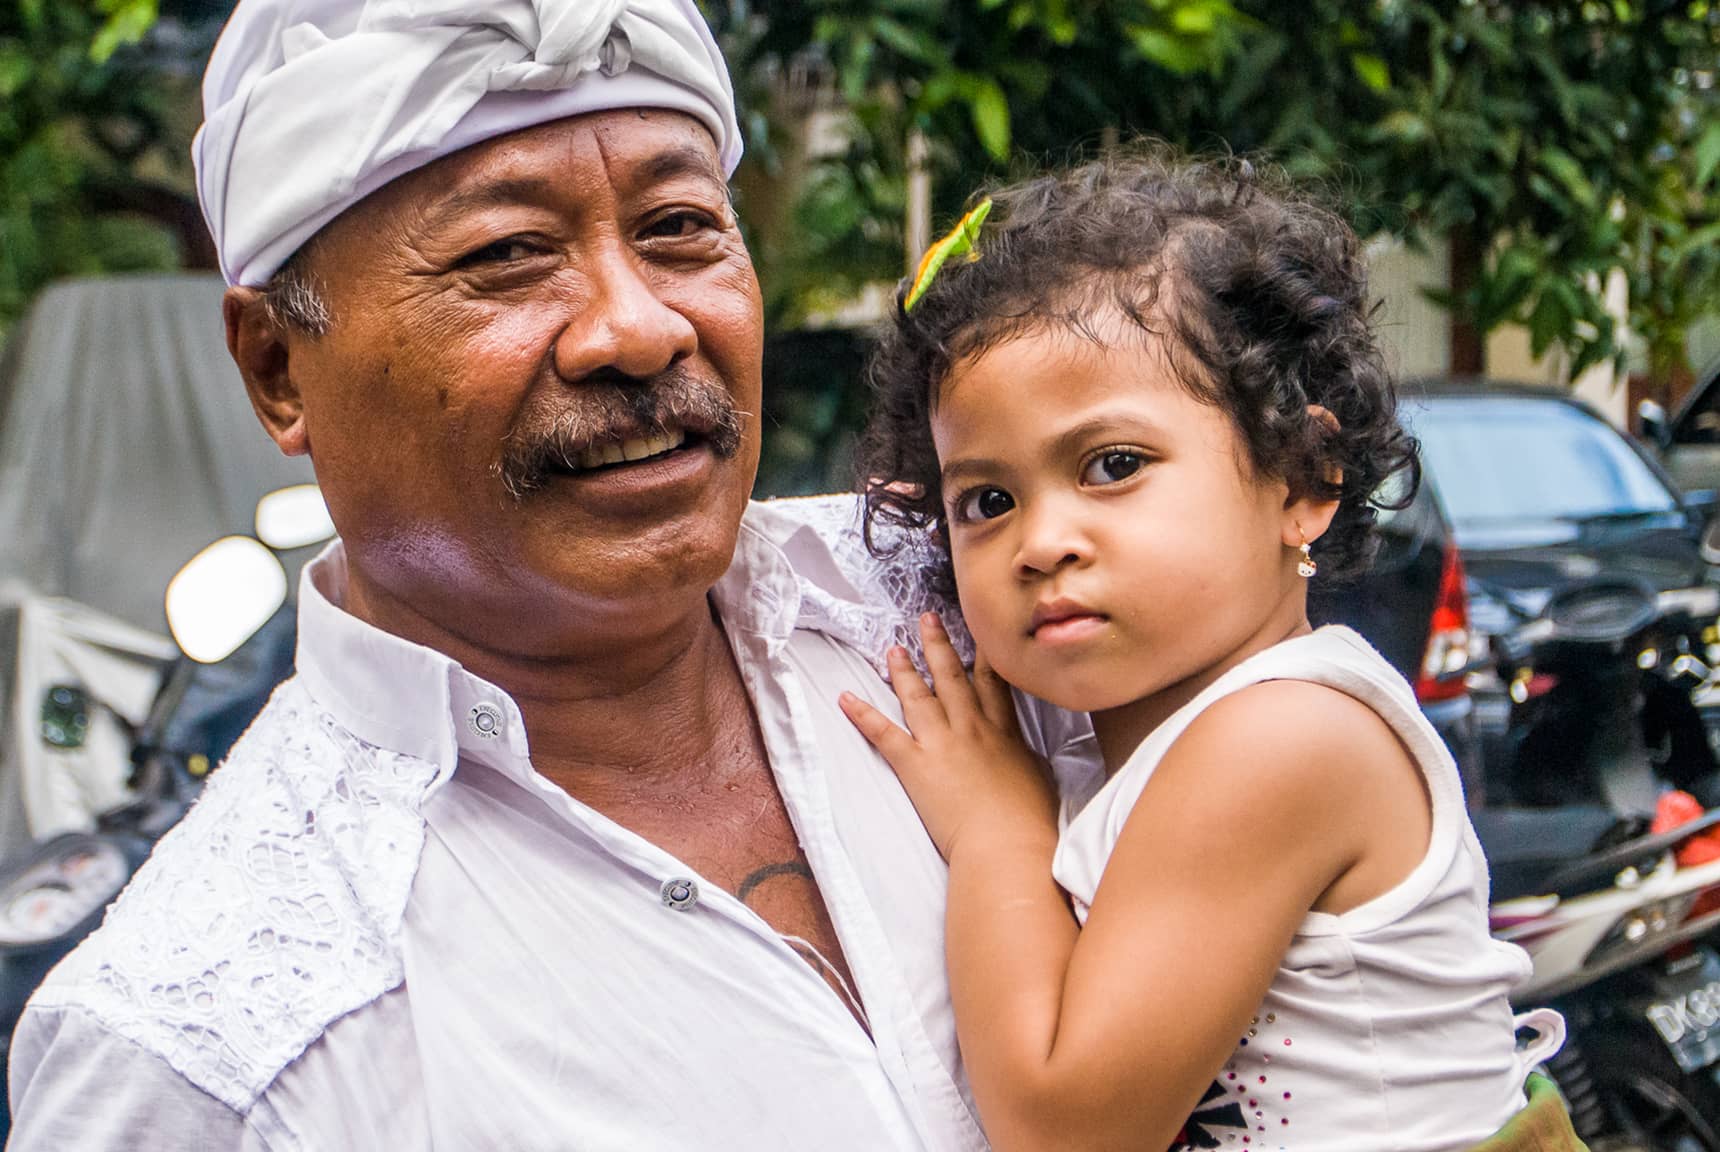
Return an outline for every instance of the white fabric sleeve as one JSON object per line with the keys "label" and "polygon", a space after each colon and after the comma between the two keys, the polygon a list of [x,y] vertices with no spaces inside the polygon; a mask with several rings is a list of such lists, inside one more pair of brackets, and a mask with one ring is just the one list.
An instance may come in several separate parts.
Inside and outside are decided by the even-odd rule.
{"label": "white fabric sleeve", "polygon": [[[902,644],[920,661],[917,616],[924,611],[937,611],[964,661],[972,661],[973,647],[957,602],[941,594],[932,571],[942,562],[941,548],[927,535],[881,525],[877,537],[887,554],[879,557],[867,547],[863,533],[863,500],[853,493],[755,502],[749,511],[748,523],[778,545],[800,578],[803,596],[801,625],[815,628],[855,649],[888,679],[883,657],[892,644]],[[1086,798],[1102,780],[1102,764],[1087,715],[1063,710],[1020,692],[1014,694],[1024,737],[1032,748],[1050,761],[1065,795]]]}
{"label": "white fabric sleeve", "polygon": [[57,1008],[25,1011],[13,1038],[9,1055],[10,1097],[13,1117],[8,1152],[149,1152],[172,1149],[187,1152],[278,1152],[238,1112],[192,1085],[158,1057],[112,1032],[81,1010]]}

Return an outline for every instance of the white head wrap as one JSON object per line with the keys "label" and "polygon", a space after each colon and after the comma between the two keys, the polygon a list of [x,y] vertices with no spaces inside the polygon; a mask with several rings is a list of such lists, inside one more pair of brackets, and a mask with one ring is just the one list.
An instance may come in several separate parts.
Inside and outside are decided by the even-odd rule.
{"label": "white head wrap", "polygon": [[228,283],[261,286],[318,229],[383,184],[442,156],[494,136],[581,113],[631,107],[666,108],[688,113],[709,127],[726,171],[731,174],[742,152],[732,90],[723,59],[693,0],[242,0],[210,58],[203,86],[205,121],[193,145],[199,195]]}

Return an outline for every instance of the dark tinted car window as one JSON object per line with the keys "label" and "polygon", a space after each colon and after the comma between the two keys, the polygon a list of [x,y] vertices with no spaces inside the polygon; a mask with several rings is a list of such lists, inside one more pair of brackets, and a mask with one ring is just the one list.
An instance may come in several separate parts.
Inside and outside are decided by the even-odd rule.
{"label": "dark tinted car window", "polygon": [[1488,548],[1550,543],[1575,536],[1582,521],[1599,517],[1678,512],[1677,498],[1617,430],[1591,414],[1560,400],[1518,396],[1431,397],[1409,409],[1408,422],[1421,442],[1424,462],[1434,479],[1459,542],[1465,547]]}

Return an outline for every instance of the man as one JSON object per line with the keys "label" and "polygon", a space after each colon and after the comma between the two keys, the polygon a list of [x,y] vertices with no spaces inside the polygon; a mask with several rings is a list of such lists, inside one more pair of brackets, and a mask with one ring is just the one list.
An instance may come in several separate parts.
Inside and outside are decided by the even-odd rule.
{"label": "man", "polygon": [[223,304],[227,336],[260,420],[284,453],[310,455],[342,541],[306,571],[297,667],[183,824],[164,841],[100,930],[42,987],[15,1036],[10,1073],[17,1149],[983,1149],[961,1077],[942,964],[942,865],[899,786],[835,707],[841,689],[893,706],[869,660],[901,621],[866,605],[851,507],[747,508],[759,447],[761,299],[725,190],[740,147],[724,65],[691,0],[243,0],[210,61],[197,155],[200,193],[231,287]]}

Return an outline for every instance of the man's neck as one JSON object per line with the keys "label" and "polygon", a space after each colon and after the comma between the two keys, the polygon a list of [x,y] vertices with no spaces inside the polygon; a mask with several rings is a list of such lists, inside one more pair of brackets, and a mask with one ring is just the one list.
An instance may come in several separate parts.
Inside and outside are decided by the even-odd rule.
{"label": "man's neck", "polygon": [[[634,613],[625,635],[565,629],[567,642],[551,645],[552,656],[537,649],[525,655],[503,640],[444,625],[349,571],[345,609],[375,627],[445,654],[470,673],[506,691],[522,712],[536,769],[574,794],[587,791],[576,783],[622,777],[636,785],[660,787],[706,760],[706,755],[750,729],[739,673],[713,606],[704,597],[669,612],[659,606]],[[551,610],[525,617],[549,634],[557,633]],[[491,618],[518,620],[519,614],[497,611]]]}

